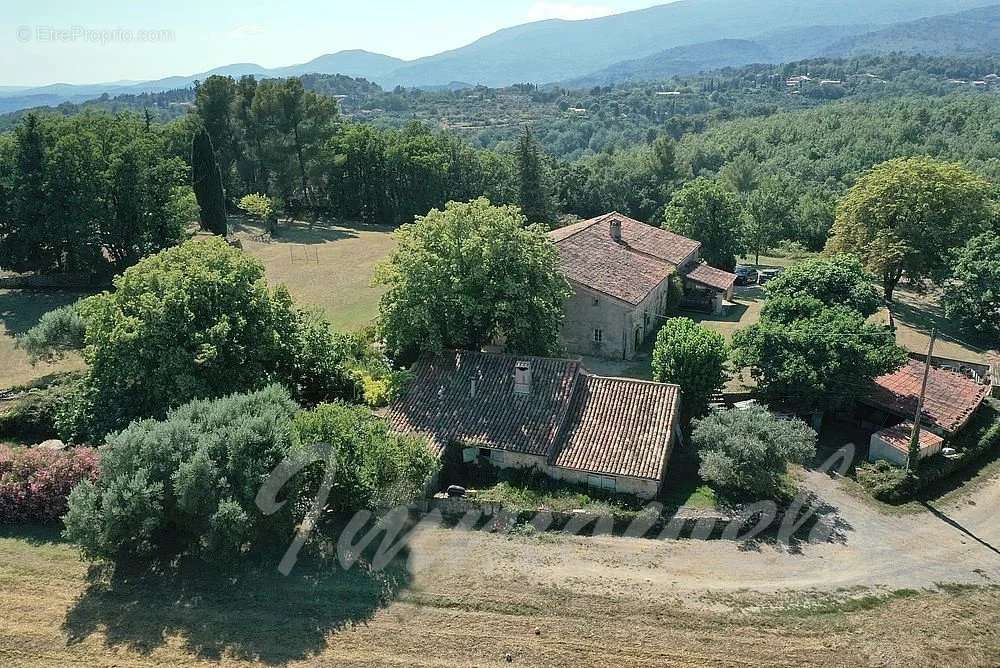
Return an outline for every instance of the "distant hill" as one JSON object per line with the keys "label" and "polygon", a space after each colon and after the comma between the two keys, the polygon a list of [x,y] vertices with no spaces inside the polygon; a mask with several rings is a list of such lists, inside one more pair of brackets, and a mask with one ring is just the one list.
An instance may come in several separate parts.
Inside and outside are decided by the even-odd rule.
{"label": "distant hill", "polygon": [[621,62],[587,76],[567,81],[565,85],[571,88],[584,88],[623,82],[665,79],[677,75],[692,74],[707,70],[758,62],[772,62],[771,52],[762,43],[746,40],[723,39],[691,45],[671,48],[645,58]]}
{"label": "distant hill", "polygon": [[[950,49],[996,49],[996,0],[769,0],[680,0],[669,4],[588,20],[552,20],[535,22],[498,31],[463,47],[410,62],[361,50],[335,52],[298,65],[269,69],[254,63],[237,63],[195,74],[141,82],[116,82],[87,85],[60,84],[24,89],[0,87],[0,113],[36,106],[85,101],[103,95],[136,95],[184,88],[211,75],[281,77],[317,73],[361,77],[387,88],[398,85],[430,88],[455,87],[457,81],[496,87],[525,82],[541,84],[571,80],[603,82],[655,78],[759,61],[784,62],[818,56],[896,50],[942,53]],[[942,10],[964,14],[941,18]]]}
{"label": "distant hill", "polygon": [[177,76],[142,82],[123,82],[85,85],[57,84],[32,88],[14,87],[7,91],[0,87],[0,113],[8,113],[22,109],[43,106],[55,106],[67,102],[78,104],[105,95],[111,96],[138,95],[144,93],[157,93],[191,87],[195,81],[202,81],[212,75],[231,76],[235,78],[245,75],[253,75],[259,78],[299,76],[307,74],[339,74],[349,77],[362,77],[371,78],[398,67],[406,61],[380,54],[358,50],[348,50],[322,56],[303,64],[271,69],[252,63],[237,63],[186,76]]}
{"label": "distant hill", "polygon": [[1000,4],[987,7],[948,15],[932,17],[894,25],[881,30],[838,40],[824,49],[820,55],[843,57],[874,54],[901,53],[931,55],[942,55],[972,53],[1000,53]]}
{"label": "distant hill", "polygon": [[550,20],[523,25],[499,31],[461,48],[414,61],[375,81],[383,85],[422,86],[457,80],[492,86],[521,82],[545,83],[585,76],[619,62],[644,58],[671,48],[725,39],[752,40],[769,31],[824,25],[843,25],[846,19],[852,23],[880,27],[895,23],[994,4],[995,0],[895,0],[733,0],[681,0],[670,4],[584,21]]}
{"label": "distant hill", "polygon": [[847,57],[896,53],[932,55],[953,55],[973,53],[1000,53],[1000,4],[957,13],[898,23],[888,26],[855,25],[833,26],[814,26],[773,31],[749,40],[723,39],[668,49],[644,58],[619,62],[591,74],[564,82],[569,87],[584,87],[634,81],[654,81],[726,67],[737,67],[754,63],[778,63],[799,61],[819,57]]}

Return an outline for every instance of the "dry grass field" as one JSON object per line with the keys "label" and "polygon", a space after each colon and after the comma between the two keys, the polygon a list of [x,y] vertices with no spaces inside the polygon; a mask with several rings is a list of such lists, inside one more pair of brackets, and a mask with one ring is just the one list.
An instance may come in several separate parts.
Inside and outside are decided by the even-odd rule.
{"label": "dry grass field", "polygon": [[[567,575],[560,583],[549,580],[543,567],[537,577],[517,576],[451,558],[418,570],[412,578],[399,567],[385,577],[357,571],[296,571],[286,579],[272,570],[248,571],[226,578],[201,573],[111,577],[78,561],[74,547],[60,542],[53,532],[37,531],[16,535],[0,534],[0,666],[161,666],[242,665],[447,667],[512,665],[561,667],[610,666],[617,668],[665,666],[1000,666],[1000,589],[957,587],[872,592],[864,589],[755,595],[745,591],[697,594],[644,583],[573,584],[572,568],[593,566],[578,560],[576,543],[487,537],[505,555],[525,553],[525,568],[533,558],[563,564]],[[609,572],[628,567],[610,551],[601,565]],[[579,583],[593,582],[592,573],[581,570]]]}
{"label": "dry grass field", "polygon": [[268,282],[285,284],[297,302],[322,307],[336,329],[354,330],[369,324],[375,317],[382,290],[371,285],[373,267],[389,254],[395,243],[390,234],[392,228],[377,226],[348,226],[318,222],[311,230],[306,223],[294,222],[281,224],[279,236],[266,243],[253,240],[263,230],[247,223],[240,223],[235,226],[245,250],[265,264]]}
{"label": "dry grass field", "polygon": [[32,365],[24,352],[16,348],[16,336],[31,328],[45,312],[71,303],[82,297],[79,293],[59,291],[11,290],[0,290],[0,389],[29,383],[48,374],[81,368],[83,363],[79,357],[71,356],[59,363]]}

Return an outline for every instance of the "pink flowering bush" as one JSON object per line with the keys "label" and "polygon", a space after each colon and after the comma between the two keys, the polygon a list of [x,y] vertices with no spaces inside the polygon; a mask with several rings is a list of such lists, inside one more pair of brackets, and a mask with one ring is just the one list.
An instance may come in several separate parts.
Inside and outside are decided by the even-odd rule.
{"label": "pink flowering bush", "polygon": [[79,448],[63,451],[17,448],[0,446],[0,525],[33,522],[51,522],[67,512],[67,498],[71,490],[82,480],[96,480],[99,469],[99,459],[97,451],[92,448]]}

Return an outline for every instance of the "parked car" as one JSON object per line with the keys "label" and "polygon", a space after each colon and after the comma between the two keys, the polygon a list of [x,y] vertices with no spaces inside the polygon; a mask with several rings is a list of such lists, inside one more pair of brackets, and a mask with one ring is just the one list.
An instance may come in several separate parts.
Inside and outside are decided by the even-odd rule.
{"label": "parked car", "polygon": [[750,285],[756,283],[758,279],[758,271],[752,267],[743,265],[738,265],[734,271],[736,278],[735,285]]}
{"label": "parked car", "polygon": [[775,278],[784,272],[784,268],[774,268],[772,269],[763,269],[758,272],[758,284],[763,285],[774,278]]}

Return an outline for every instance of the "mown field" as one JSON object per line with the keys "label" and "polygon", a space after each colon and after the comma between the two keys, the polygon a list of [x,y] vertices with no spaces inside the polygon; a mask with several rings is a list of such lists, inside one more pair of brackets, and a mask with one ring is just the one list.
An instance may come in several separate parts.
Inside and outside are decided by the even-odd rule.
{"label": "mown field", "polygon": [[80,368],[84,364],[78,356],[70,356],[61,363],[32,365],[27,355],[16,347],[16,336],[31,328],[45,312],[73,302],[82,296],[80,293],[57,291],[13,290],[0,290],[0,389],[26,384],[48,374]]}
{"label": "mown field", "polygon": [[[243,242],[246,251],[264,263],[269,282],[285,284],[294,298],[301,304],[319,306],[337,329],[348,331],[356,330],[370,323],[376,315],[382,290],[371,285],[373,269],[395,247],[390,228],[373,226],[316,225],[312,230],[304,223],[282,224],[281,235],[266,243],[253,240],[262,230],[251,225],[239,224],[237,235]],[[0,290],[0,389],[26,384],[52,373],[81,368],[83,363],[76,355],[60,363],[32,365],[27,356],[15,347],[15,337],[31,328],[46,311],[71,303],[84,294],[66,291]]]}
{"label": "mown field", "polygon": [[[204,665],[461,667],[502,665],[563,667],[612,666],[619,668],[665,666],[1000,666],[1000,590],[958,587],[868,593],[864,590],[830,593],[694,595],[636,587],[571,587],[538,578],[513,580],[449,556],[412,576],[399,565],[386,574],[298,569],[287,579],[271,569],[247,570],[225,578],[206,573],[121,575],[115,577],[79,562],[74,547],[60,542],[53,530],[0,534],[0,666],[199,666]],[[572,562],[571,549],[557,540],[527,549],[533,557]]]}
{"label": "mown field", "polygon": [[306,223],[281,224],[279,235],[267,242],[254,241],[263,229],[249,224],[237,225],[237,231],[246,251],[264,263],[270,284],[285,284],[297,302],[318,306],[326,313],[335,328],[343,330],[355,330],[369,324],[377,314],[378,301],[383,291],[371,285],[374,266],[385,258],[395,246],[390,227],[374,226],[350,226],[320,223],[311,229]]}

